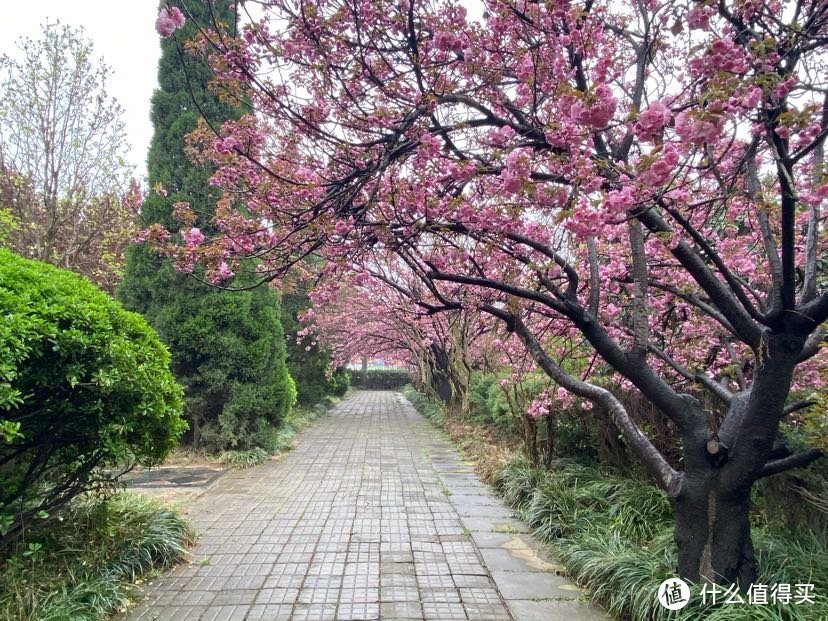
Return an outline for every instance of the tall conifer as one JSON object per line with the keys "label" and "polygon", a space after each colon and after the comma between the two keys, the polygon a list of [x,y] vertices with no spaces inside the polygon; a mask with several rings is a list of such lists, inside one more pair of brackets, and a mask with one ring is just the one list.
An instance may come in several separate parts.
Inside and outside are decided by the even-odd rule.
{"label": "tall conifer", "polygon": [[[213,449],[267,447],[270,431],[289,410],[295,398],[295,387],[285,364],[285,345],[277,294],[265,286],[243,292],[222,291],[200,282],[195,278],[175,272],[169,259],[160,258],[147,245],[137,244],[128,249],[123,283],[117,293],[124,306],[143,314],[171,349],[173,371],[186,390],[187,412],[194,444]],[[188,17],[186,25],[175,36],[161,41],[162,53],[159,63],[159,86],[152,98],[151,117],[154,129],[147,162],[150,188],[163,187],[166,197],[151,190],[142,207],[142,224],[160,223],[172,231],[182,226],[172,218],[172,204],[185,200],[198,215],[198,226],[209,235],[216,196],[209,184],[211,168],[193,163],[185,154],[185,137],[203,116],[213,127],[243,114],[242,106],[221,101],[207,87],[213,76],[207,64],[183,51],[183,43],[197,34],[197,24],[211,24],[214,19],[229,25],[235,22],[234,3],[229,0],[174,0]]]}

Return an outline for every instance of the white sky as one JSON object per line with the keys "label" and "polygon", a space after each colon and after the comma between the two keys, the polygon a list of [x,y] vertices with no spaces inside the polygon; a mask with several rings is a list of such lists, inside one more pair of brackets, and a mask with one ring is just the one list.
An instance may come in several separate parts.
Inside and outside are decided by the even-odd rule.
{"label": "white sky", "polygon": [[[108,85],[109,93],[117,99],[123,108],[129,149],[129,161],[135,168],[135,177],[143,181],[146,173],[146,156],[152,133],[150,118],[150,98],[157,85],[157,65],[160,54],[160,40],[153,25],[157,16],[158,0],[123,0],[116,2],[109,0],[33,0],[29,2],[11,2],[4,0],[0,29],[0,54],[16,54],[16,41],[22,36],[39,38],[42,24],[57,20],[75,27],[82,26],[93,43],[95,52],[111,69]],[[482,6],[476,0],[465,0],[470,19],[480,18]]]}
{"label": "white sky", "polygon": [[16,42],[22,35],[39,39],[41,23],[58,20],[75,27],[84,26],[87,37],[92,40],[97,57],[102,58],[111,70],[108,82],[109,94],[117,99],[123,108],[129,145],[129,161],[135,168],[136,177],[142,180],[146,173],[146,155],[152,131],[149,115],[151,95],[157,84],[157,65],[160,54],[160,40],[154,28],[154,22],[157,15],[158,0],[131,0],[116,2],[100,0],[33,0],[29,2],[4,2],[0,27],[0,54],[16,55]]}

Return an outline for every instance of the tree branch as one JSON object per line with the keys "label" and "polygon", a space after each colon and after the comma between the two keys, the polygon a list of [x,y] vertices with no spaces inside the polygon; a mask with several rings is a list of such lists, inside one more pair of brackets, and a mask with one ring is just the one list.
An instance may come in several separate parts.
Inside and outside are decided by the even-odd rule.
{"label": "tree branch", "polygon": [[637,426],[621,403],[610,391],[580,380],[563,371],[545,352],[532,333],[520,319],[507,311],[490,305],[484,305],[482,310],[502,320],[515,332],[536,362],[547,375],[568,391],[574,394],[606,408],[611,418],[631,448],[645,464],[661,487],[670,495],[676,494],[679,488],[682,475],[676,471]]}
{"label": "tree branch", "polygon": [[[718,309],[732,327],[735,335],[752,348],[759,347],[761,331],[745,308],[741,305],[735,296],[734,291],[723,285],[696,251],[684,241],[679,241],[675,248],[669,249],[684,268],[706,293],[714,306]],[[653,233],[674,233],[668,224],[652,209],[647,209],[635,215]]]}
{"label": "tree branch", "polygon": [[[819,201],[810,206],[808,225],[806,237],[804,263],[804,278],[800,302],[805,303],[815,298],[817,294],[817,249],[818,243],[821,211]],[[824,150],[824,136],[816,143],[811,169],[811,185],[815,187],[822,182],[825,155]],[[822,121],[823,133],[828,127],[828,94],[823,99]]]}
{"label": "tree branch", "polygon": [[733,398],[733,393],[705,373],[696,373],[694,377],[701,384],[726,405],[730,404]]}
{"label": "tree branch", "polygon": [[644,237],[641,222],[635,218],[631,218],[628,222],[628,231],[630,244],[632,265],[630,272],[632,276],[633,296],[632,314],[633,320],[633,343],[630,351],[632,355],[643,357],[646,353],[649,340],[649,312],[647,285],[648,281],[647,258],[644,243]]}
{"label": "tree branch", "polygon": [[802,400],[790,404],[786,406],[783,411],[783,416],[786,416],[794,412],[804,409],[806,409],[818,403],[816,400]]}
{"label": "tree branch", "polygon": [[794,454],[784,458],[767,462],[759,474],[758,478],[763,478],[784,472],[791,469],[806,466],[815,461],[823,456],[823,452],[821,449],[813,448],[802,452]]}

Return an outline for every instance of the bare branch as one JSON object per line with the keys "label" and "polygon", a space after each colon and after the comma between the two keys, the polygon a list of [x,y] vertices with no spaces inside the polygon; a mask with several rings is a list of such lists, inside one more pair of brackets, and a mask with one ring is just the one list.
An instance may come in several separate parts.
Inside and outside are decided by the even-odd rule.
{"label": "bare branch", "polygon": [[818,402],[814,400],[802,400],[790,404],[785,407],[783,411],[783,416],[786,416],[792,413],[800,410],[805,409],[817,404]]}
{"label": "bare branch", "polygon": [[588,305],[588,312],[593,317],[597,317],[599,308],[600,298],[600,281],[596,242],[594,237],[590,236],[587,240],[588,257],[590,277]]}
{"label": "bare branch", "polygon": [[647,294],[647,285],[648,279],[647,272],[646,255],[643,232],[641,222],[632,217],[628,222],[628,231],[631,249],[632,267],[631,271],[633,282],[633,327],[634,335],[631,353],[637,356],[643,356],[647,350],[649,338],[649,328],[648,324],[649,312]]}
{"label": "bare branch", "polygon": [[[820,202],[816,201],[809,210],[808,226],[805,244],[803,287],[799,303],[807,303],[817,296],[817,251],[821,212]],[[811,181],[813,186],[821,184],[824,168],[824,160],[825,156],[824,147],[825,138],[823,135],[815,147],[811,170]],[[828,128],[828,94],[823,98],[822,125],[824,131]]]}
{"label": "bare branch", "polygon": [[781,459],[779,459],[767,462],[760,472],[757,478],[763,478],[784,472],[788,470],[806,466],[815,461],[823,456],[823,452],[821,449],[813,448]]}

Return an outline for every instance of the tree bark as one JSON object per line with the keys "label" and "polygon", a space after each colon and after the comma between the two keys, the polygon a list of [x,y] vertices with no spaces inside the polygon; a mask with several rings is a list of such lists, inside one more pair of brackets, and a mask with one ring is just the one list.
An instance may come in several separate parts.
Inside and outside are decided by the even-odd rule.
{"label": "tree bark", "polygon": [[546,468],[550,468],[552,463],[555,448],[554,443],[554,429],[553,416],[550,412],[546,417],[546,421],[547,443],[545,457],[545,464]]}
{"label": "tree bark", "polygon": [[[700,425],[687,429],[683,435],[685,470],[679,490],[672,500],[676,516],[675,537],[679,553],[679,573],[684,578],[695,582],[703,579],[722,584],[737,584],[745,591],[756,578],[756,561],[750,533],[750,492],[756,480],[768,473],[780,471],[787,466],[794,467],[799,460],[784,462],[777,467],[766,470],[767,462],[775,464],[773,449],[780,421],[785,413],[785,402],[790,390],[793,370],[804,343],[804,336],[780,330],[776,332],[768,330],[763,334],[762,343],[757,352],[757,366],[750,389],[732,396],[726,417],[718,429],[703,429]],[[817,457],[809,453],[799,458],[805,460]]]}
{"label": "tree bark", "polygon": [[193,432],[192,441],[193,449],[197,450],[200,448],[201,440],[201,422],[200,417],[194,416],[192,419],[192,434]]}
{"label": "tree bark", "polygon": [[694,582],[703,580],[723,584],[737,584],[743,592],[755,581],[757,568],[750,532],[749,514],[750,506],[750,487],[734,491],[724,489],[720,482],[719,472],[711,467],[708,471],[686,475],[679,493],[672,501],[675,513],[674,537],[678,548],[678,572],[684,579]]}

